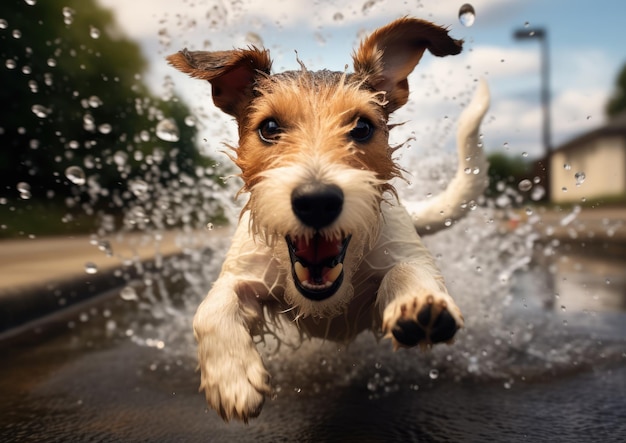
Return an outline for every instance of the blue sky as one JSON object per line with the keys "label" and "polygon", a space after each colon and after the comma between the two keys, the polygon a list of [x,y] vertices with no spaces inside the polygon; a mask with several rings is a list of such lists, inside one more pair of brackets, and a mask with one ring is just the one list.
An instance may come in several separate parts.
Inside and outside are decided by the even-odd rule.
{"label": "blue sky", "polygon": [[[456,16],[463,1],[441,0],[404,1],[386,0],[333,1],[239,0],[230,2],[217,0],[192,0],[177,2],[166,0],[99,0],[102,4],[114,9],[123,32],[140,42],[152,66],[146,78],[157,92],[165,90],[168,76],[176,89],[192,107],[208,140],[218,138],[234,142],[234,126],[215,111],[210,98],[210,88],[204,83],[187,79],[166,65],[162,57],[183,48],[217,50],[261,43],[272,52],[275,70],[298,68],[294,50],[310,69],[328,68],[342,71],[345,64],[351,64],[350,54],[353,48],[366,33],[403,15],[410,15],[450,27],[452,36],[466,40],[463,55],[441,59],[425,56],[411,78],[411,102],[398,112],[397,119],[410,121],[409,130],[417,135],[417,143],[440,149],[453,150],[454,123],[473,88],[477,77],[485,77],[491,86],[492,105],[483,128],[485,146],[489,151],[504,150],[512,155],[523,155],[532,158],[541,155],[540,60],[539,43],[530,41],[515,41],[511,34],[528,23],[529,27],[544,27],[548,30],[551,58],[553,144],[557,145],[605,123],[604,106],[613,89],[618,70],[626,63],[626,26],[622,23],[626,12],[626,2],[615,0],[480,0],[471,2],[477,12],[474,26],[463,27]],[[219,150],[221,145],[210,141],[207,150]]]}

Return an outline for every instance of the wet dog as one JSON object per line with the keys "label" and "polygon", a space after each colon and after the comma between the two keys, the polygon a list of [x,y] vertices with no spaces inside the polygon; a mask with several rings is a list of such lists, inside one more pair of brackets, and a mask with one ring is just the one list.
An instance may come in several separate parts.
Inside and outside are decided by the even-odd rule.
{"label": "wet dog", "polygon": [[272,74],[269,51],[253,48],[216,52],[184,50],[167,58],[170,64],[184,73],[211,83],[214,105],[237,119],[240,145],[233,149],[233,162],[241,169],[242,192],[250,193],[218,279],[198,309],[193,321],[201,372],[201,386],[210,405],[225,419],[247,420],[259,414],[266,395],[271,392],[270,378],[252,338],[263,332],[267,322],[281,315],[288,316],[305,335],[333,340],[349,340],[367,328],[389,336],[395,348],[449,343],[463,323],[462,313],[449,293],[429,251],[423,246],[417,231],[434,231],[463,216],[486,186],[486,161],[478,143],[478,127],[488,105],[488,90],[483,82],[461,117],[458,132],[459,165],[456,176],[442,195],[429,199],[419,212],[411,217],[399,202],[391,181],[403,174],[388,143],[390,114],[408,102],[408,78],[426,50],[437,57],[461,53],[463,42],[450,37],[446,29],[418,19],[402,18],[382,27],[365,39],[353,55],[354,72],[309,71],[301,62],[301,70]]}

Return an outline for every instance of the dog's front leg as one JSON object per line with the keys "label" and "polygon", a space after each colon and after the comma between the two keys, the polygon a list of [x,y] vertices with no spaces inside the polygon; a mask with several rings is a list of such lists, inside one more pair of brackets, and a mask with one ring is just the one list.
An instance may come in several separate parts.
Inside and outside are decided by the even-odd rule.
{"label": "dog's front leg", "polygon": [[245,421],[259,414],[264,401],[264,396],[270,392],[269,375],[255,346],[246,319],[246,313],[242,312],[236,290],[238,281],[234,276],[222,275],[199,307],[194,318],[194,332],[198,345],[198,357],[201,374],[201,382],[200,389],[205,391],[207,402],[227,421],[233,418]]}
{"label": "dog's front leg", "polygon": [[261,303],[268,302],[268,287],[276,287],[280,285],[281,274],[277,271],[269,249],[251,239],[247,231],[247,218],[243,217],[235,236],[219,277],[205,299],[198,308],[193,321],[194,334],[198,343],[198,355],[201,374],[201,390],[205,391],[207,402],[227,421],[233,418],[245,421],[259,414],[266,394],[270,393],[269,377],[251,336],[261,331],[263,324],[263,309]]}
{"label": "dog's front leg", "polygon": [[381,243],[385,250],[385,254],[391,262],[390,267],[383,279],[378,291],[377,302],[382,314],[382,330],[392,339],[395,349],[402,346],[409,347],[417,345],[425,346],[442,342],[450,342],[458,329],[463,326],[463,315],[453,299],[448,293],[441,275],[430,253],[422,243],[414,228],[413,224],[403,207],[398,206],[385,211],[385,224],[381,237]]}

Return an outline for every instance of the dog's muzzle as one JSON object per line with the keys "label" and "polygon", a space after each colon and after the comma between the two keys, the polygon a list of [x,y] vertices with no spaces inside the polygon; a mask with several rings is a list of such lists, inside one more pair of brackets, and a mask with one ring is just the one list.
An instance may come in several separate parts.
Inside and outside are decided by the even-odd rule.
{"label": "dog's muzzle", "polygon": [[317,230],[313,237],[286,237],[292,266],[292,273],[296,287],[303,296],[312,300],[320,301],[332,296],[342,284],[344,272],[343,263],[351,236],[330,239],[320,234],[320,230],[332,224],[342,212],[344,197],[342,189],[335,185],[314,181],[301,185],[294,189],[291,195],[292,211],[304,225]]}
{"label": "dog's muzzle", "polygon": [[286,237],[291,262],[293,279],[296,287],[303,296],[311,300],[320,301],[332,296],[342,284],[344,272],[343,263],[351,236],[337,240],[329,240],[316,233],[312,239]]}

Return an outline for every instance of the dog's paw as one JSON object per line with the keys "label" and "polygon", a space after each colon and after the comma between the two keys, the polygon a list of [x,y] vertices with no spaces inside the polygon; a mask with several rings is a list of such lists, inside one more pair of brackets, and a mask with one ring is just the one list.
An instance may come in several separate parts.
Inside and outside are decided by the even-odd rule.
{"label": "dog's paw", "polygon": [[216,343],[215,337],[203,337],[199,342],[199,364],[201,372],[201,380],[200,391],[204,390],[207,402],[226,421],[236,419],[247,423],[250,418],[254,418],[260,414],[266,395],[272,391],[269,382],[270,377],[264,366],[259,354],[251,340],[244,345],[234,343],[230,340],[220,343]]}
{"label": "dog's paw", "polygon": [[463,327],[463,318],[460,310],[450,296],[445,293],[433,293],[416,296],[406,296],[395,300],[388,305],[383,314],[383,330],[392,340],[394,348],[419,346],[426,346],[443,342],[450,343],[458,329]]}

